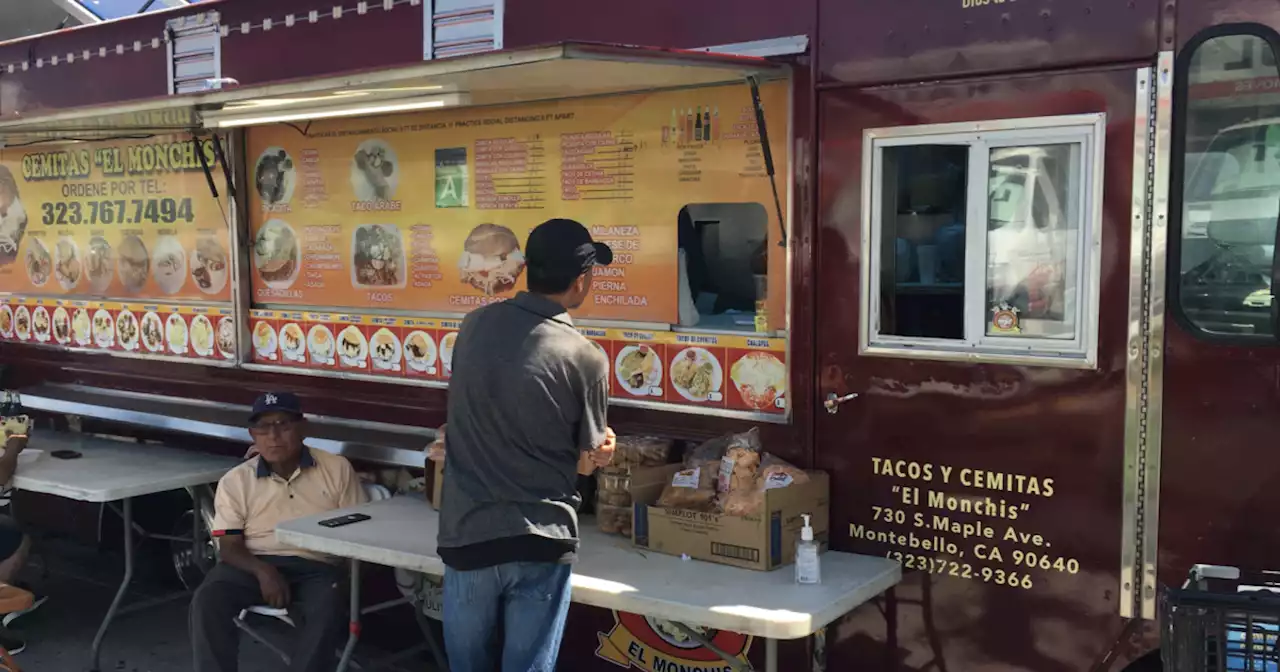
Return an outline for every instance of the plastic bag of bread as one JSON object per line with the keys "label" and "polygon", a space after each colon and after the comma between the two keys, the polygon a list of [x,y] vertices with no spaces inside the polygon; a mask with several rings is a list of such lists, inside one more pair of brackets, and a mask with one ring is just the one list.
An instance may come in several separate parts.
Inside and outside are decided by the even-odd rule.
{"label": "plastic bag of bread", "polygon": [[611,506],[630,507],[632,503],[632,498],[630,490],[631,480],[629,471],[612,466],[601,470],[597,474],[597,481],[596,500],[598,506]]}
{"label": "plastic bag of bread", "polygon": [[632,506],[615,506],[604,504],[598,504],[596,511],[597,526],[603,532],[610,534],[618,534],[630,536],[632,529]]}
{"label": "plastic bag of bread", "polygon": [[728,493],[743,490],[751,490],[755,488],[756,477],[761,461],[758,445],[754,446],[745,442],[740,442],[729,447],[722,458],[718,475],[717,488],[719,492]]}
{"label": "plastic bag of bread", "polygon": [[727,515],[741,516],[758,514],[763,508],[768,490],[806,483],[811,479],[806,472],[775,456],[766,453],[760,462],[759,468],[752,486],[748,488],[734,488],[720,494],[717,499],[716,505],[718,510]]}
{"label": "plastic bag of bread", "polygon": [[719,461],[706,461],[698,465],[681,470],[674,475],[671,483],[665,487],[657,502],[660,507],[702,511],[714,510],[717,493],[715,485],[719,468]]}
{"label": "plastic bag of bread", "polygon": [[759,474],[761,490],[766,490],[807,483],[810,479],[809,475],[803,470],[771,454],[766,454],[761,463]]}
{"label": "plastic bag of bread", "polygon": [[661,466],[667,464],[673,444],[672,440],[648,436],[622,436],[617,438],[617,447],[609,466],[627,469],[638,467]]}
{"label": "plastic bag of bread", "polygon": [[712,439],[701,444],[686,454],[684,462],[686,467],[692,467],[705,462],[712,461],[719,462],[731,448],[740,448],[760,452],[762,448],[758,428],[753,428],[747,432],[726,435]]}

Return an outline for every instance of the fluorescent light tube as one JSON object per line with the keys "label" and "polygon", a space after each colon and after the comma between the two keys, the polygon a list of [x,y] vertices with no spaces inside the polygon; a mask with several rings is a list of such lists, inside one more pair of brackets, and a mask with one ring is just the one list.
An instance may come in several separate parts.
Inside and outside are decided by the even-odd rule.
{"label": "fluorescent light tube", "polygon": [[205,115],[205,127],[227,128],[319,119],[374,115],[420,110],[435,109],[464,104],[463,96],[453,94],[395,102],[376,103],[338,107],[330,107],[273,114],[246,114],[226,115],[215,113]]}

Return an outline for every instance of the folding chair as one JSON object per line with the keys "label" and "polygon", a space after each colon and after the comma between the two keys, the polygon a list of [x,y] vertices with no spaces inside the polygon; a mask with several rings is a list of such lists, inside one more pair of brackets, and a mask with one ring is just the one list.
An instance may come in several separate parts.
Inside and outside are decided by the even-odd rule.
{"label": "folding chair", "polygon": [[[0,617],[12,613],[28,609],[34,604],[34,595],[28,591],[9,585],[2,585],[0,589]],[[0,672],[22,672],[18,666],[5,648],[0,645]]]}

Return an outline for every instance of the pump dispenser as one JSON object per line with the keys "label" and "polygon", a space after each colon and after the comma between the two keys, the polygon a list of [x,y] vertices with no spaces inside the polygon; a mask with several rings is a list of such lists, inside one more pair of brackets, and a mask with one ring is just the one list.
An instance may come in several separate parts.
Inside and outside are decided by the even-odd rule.
{"label": "pump dispenser", "polygon": [[799,584],[819,584],[821,580],[821,570],[818,544],[814,539],[813,529],[810,524],[810,514],[802,514],[804,522],[801,532],[801,537],[797,544],[795,556],[795,581]]}

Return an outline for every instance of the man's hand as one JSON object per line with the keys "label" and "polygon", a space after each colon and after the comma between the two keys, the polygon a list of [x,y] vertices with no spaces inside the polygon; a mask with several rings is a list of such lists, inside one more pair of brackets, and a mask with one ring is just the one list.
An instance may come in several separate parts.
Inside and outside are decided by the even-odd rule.
{"label": "man's hand", "polygon": [[611,461],[617,445],[617,436],[612,428],[606,428],[606,435],[603,444],[595,450],[590,453],[591,459],[595,466],[603,468],[609,465]]}
{"label": "man's hand", "polygon": [[15,455],[20,453],[24,450],[28,443],[28,437],[24,435],[11,435],[6,438],[4,450],[7,454],[12,451]]}
{"label": "man's hand", "polygon": [[273,608],[286,608],[290,602],[290,593],[288,583],[274,566],[265,564],[257,571],[256,576],[259,582],[261,592],[266,603]]}
{"label": "man's hand", "polygon": [[426,452],[426,468],[431,469],[431,462],[440,462],[444,460],[445,456],[445,437],[447,424],[441,426],[437,431],[437,439],[428,445]]}

